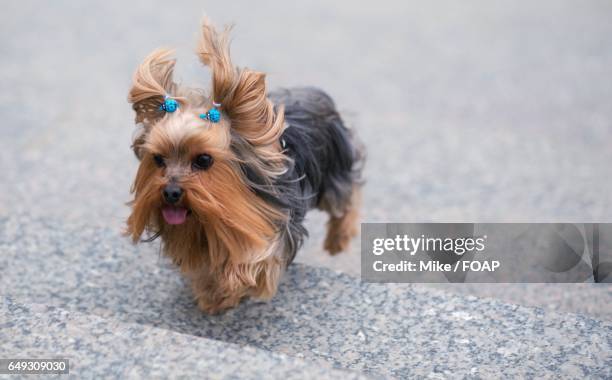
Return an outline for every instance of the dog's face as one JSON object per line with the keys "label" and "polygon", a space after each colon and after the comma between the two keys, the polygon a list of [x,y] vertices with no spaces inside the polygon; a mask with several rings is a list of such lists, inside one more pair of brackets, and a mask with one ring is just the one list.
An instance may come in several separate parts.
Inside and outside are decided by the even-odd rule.
{"label": "dog's face", "polygon": [[[133,187],[132,213],[128,219],[128,232],[136,242],[145,230],[161,236],[166,244],[183,244],[191,242],[228,255],[246,255],[270,244],[279,221],[287,217],[286,213],[258,197],[253,189],[253,177],[257,181],[256,185],[269,190],[275,178],[285,170],[287,161],[281,150],[279,139],[284,127],[282,109],[276,113],[266,95],[264,74],[232,66],[226,43],[227,39],[205,23],[198,53],[203,63],[211,67],[213,88],[207,96],[203,92],[180,87],[171,80],[175,61],[170,59],[168,51],[159,50],[151,54],[137,70],[129,97],[136,112],[136,120],[142,127],[132,146],[140,163]],[[213,102],[220,102],[221,119],[216,123],[202,116],[213,107]],[[173,112],[166,112],[160,109],[166,95],[178,100],[179,107]]]}
{"label": "dog's face", "polygon": [[194,217],[200,220],[218,218],[223,209],[221,206],[229,203],[233,189],[239,189],[243,185],[234,168],[235,157],[230,150],[230,128],[227,122],[212,123],[201,119],[198,115],[205,110],[183,109],[165,116],[151,128],[140,149],[142,158],[135,182],[135,189],[134,213],[149,213],[148,219],[154,219],[160,224],[179,226]]}

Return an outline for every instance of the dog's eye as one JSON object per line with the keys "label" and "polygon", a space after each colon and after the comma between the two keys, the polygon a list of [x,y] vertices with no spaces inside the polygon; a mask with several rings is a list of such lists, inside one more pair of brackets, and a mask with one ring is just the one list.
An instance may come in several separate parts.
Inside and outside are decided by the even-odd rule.
{"label": "dog's eye", "polygon": [[153,157],[154,161],[157,166],[161,168],[165,167],[165,162],[163,156],[159,155],[160,154],[155,154]]}
{"label": "dog's eye", "polygon": [[193,166],[195,169],[202,170],[206,170],[212,166],[214,160],[213,159],[210,155],[206,154],[201,154],[196,157],[193,162]]}

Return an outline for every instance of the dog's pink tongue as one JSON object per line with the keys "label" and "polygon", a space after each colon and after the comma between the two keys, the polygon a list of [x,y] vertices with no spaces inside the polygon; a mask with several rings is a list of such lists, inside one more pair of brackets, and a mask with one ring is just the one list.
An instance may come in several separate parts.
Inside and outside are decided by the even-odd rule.
{"label": "dog's pink tongue", "polygon": [[168,224],[174,225],[178,225],[184,223],[186,219],[187,213],[187,209],[181,207],[169,206],[165,206],[162,210],[163,217]]}

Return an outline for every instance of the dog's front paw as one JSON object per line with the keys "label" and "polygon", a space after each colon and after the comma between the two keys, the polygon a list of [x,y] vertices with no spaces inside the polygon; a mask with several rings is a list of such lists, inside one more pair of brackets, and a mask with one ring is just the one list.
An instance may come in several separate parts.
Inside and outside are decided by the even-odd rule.
{"label": "dog's front paw", "polygon": [[239,304],[242,298],[241,296],[228,296],[224,297],[219,297],[215,299],[208,297],[198,297],[197,302],[198,308],[207,314],[211,315],[215,315],[220,314],[227,310],[236,306]]}

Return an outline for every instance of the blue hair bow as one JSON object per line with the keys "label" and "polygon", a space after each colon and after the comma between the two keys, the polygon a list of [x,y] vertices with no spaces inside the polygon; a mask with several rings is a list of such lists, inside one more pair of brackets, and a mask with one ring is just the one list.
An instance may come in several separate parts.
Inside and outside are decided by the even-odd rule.
{"label": "blue hair bow", "polygon": [[221,106],[219,105],[221,104],[213,102],[213,108],[210,109],[205,113],[200,114],[199,117],[204,120],[208,120],[214,123],[216,123],[220,121],[221,117],[220,111],[216,108]]}
{"label": "blue hair bow", "polygon": [[164,103],[159,107],[160,111],[163,111],[171,113],[175,112],[179,107],[179,104],[176,100],[171,98],[167,95],[165,95],[164,98]]}

